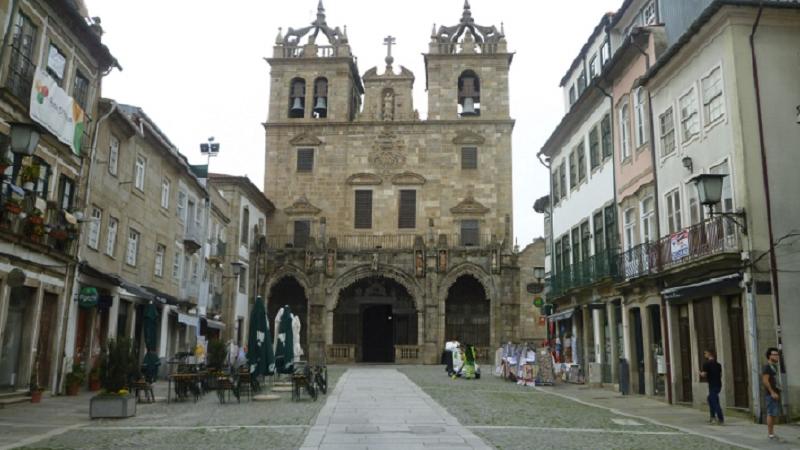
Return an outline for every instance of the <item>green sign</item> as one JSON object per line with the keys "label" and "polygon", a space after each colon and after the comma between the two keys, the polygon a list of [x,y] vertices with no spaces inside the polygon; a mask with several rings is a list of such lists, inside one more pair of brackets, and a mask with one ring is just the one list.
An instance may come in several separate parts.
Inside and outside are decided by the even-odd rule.
{"label": "green sign", "polygon": [[96,288],[92,287],[83,287],[80,291],[78,297],[78,303],[80,307],[85,308],[89,308],[97,306],[99,296]]}
{"label": "green sign", "polygon": [[544,303],[544,300],[541,298],[543,297],[535,297],[533,301],[533,305],[537,307],[541,307]]}

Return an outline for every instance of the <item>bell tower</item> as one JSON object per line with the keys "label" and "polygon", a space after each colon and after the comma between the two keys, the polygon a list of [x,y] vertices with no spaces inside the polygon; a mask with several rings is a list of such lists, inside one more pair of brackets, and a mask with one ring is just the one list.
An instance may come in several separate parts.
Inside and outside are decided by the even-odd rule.
{"label": "bell tower", "polygon": [[327,25],[324,6],[320,0],[315,21],[309,26],[298,29],[288,28],[286,35],[281,28],[276,36],[272,57],[266,59],[271,68],[270,101],[267,121],[272,123],[289,122],[307,123],[317,121],[343,122],[353,120],[360,109],[362,96],[364,92],[356,62],[351,52],[346,29],[331,28]]}
{"label": "bell tower", "polygon": [[441,26],[437,29],[434,25],[429,46],[429,52],[424,55],[426,66],[426,86],[428,93],[428,120],[450,120],[509,119],[509,91],[508,76],[513,54],[508,52],[502,24],[500,30],[493,26],[483,26],[476,24],[472,16],[470,4],[465,0],[462,16],[458,24],[450,27]]}

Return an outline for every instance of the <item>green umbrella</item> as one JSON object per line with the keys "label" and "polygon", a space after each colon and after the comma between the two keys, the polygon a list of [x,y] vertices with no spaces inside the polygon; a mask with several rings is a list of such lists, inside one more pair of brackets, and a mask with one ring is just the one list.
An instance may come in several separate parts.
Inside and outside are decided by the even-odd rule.
{"label": "green umbrella", "polygon": [[251,313],[248,337],[248,341],[247,358],[250,369],[250,373],[256,376],[261,375],[272,375],[275,370],[275,360],[272,348],[271,338],[264,303],[262,297],[257,297]]}
{"label": "green umbrella", "polygon": [[153,382],[156,378],[160,364],[160,360],[156,352],[157,339],[158,313],[156,306],[150,302],[146,307],[144,312],[143,331],[146,349],[147,350],[143,362],[143,373],[147,382]]}
{"label": "green umbrella", "polygon": [[293,340],[292,315],[290,307],[286,305],[279,311],[280,321],[278,332],[277,344],[275,354],[276,369],[280,373],[288,374],[293,373],[294,368],[293,365],[294,355]]}

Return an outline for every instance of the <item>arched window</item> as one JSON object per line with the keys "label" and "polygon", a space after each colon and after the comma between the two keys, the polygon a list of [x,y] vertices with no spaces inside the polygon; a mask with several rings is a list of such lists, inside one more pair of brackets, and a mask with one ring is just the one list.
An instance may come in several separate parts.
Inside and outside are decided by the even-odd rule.
{"label": "arched window", "polygon": [[458,111],[460,116],[480,116],[480,81],[478,76],[472,70],[465,70],[460,76],[458,80]]}
{"label": "arched window", "polygon": [[305,106],[306,84],[304,79],[300,78],[296,78],[291,81],[289,101],[289,118],[304,118]]}
{"label": "arched window", "polygon": [[315,79],[314,86],[314,100],[313,117],[318,118],[327,118],[328,102],[328,80],[323,77]]}

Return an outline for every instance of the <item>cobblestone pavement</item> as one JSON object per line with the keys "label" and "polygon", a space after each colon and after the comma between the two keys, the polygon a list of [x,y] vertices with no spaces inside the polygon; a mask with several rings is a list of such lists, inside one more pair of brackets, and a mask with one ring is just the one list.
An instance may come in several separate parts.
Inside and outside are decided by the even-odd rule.
{"label": "cobblestone pavement", "polygon": [[[468,428],[498,449],[535,449],[539,448],[580,449],[731,449],[740,447],[674,428],[656,424],[644,419],[631,417],[549,393],[544,390],[520,386],[489,375],[477,380],[449,379],[441,366],[414,366],[399,369]],[[679,408],[665,405],[664,408]]]}
{"label": "cobblestone pavement", "polygon": [[[299,447],[318,413],[325,403],[325,395],[315,402],[304,396],[302,402],[291,402],[289,392],[281,393],[281,400],[266,402],[249,402],[220,404],[214,392],[204,395],[197,403],[191,401],[168,404],[162,400],[152,404],[138,404],[136,416],[125,420],[89,420],[89,400],[93,394],[84,393],[77,397],[47,397],[39,405],[27,404],[13,405],[0,410],[0,450],[7,448],[74,449],[208,449],[225,448],[294,449]],[[331,389],[346,369],[330,367],[328,372]],[[156,397],[166,397],[166,383],[157,383]]]}

